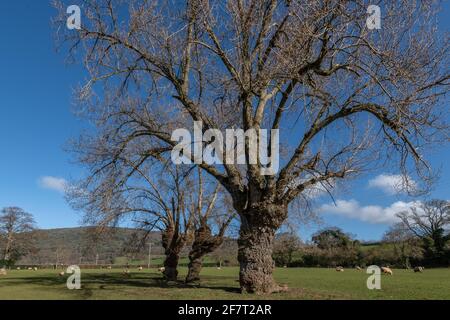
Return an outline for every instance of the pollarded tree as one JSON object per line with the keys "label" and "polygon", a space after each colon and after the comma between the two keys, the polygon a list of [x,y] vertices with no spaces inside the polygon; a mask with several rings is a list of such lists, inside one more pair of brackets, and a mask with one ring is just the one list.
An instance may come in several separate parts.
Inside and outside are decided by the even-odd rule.
{"label": "pollarded tree", "polygon": [[[190,192],[193,187],[189,174],[170,164],[156,168],[142,167],[137,168],[123,158],[122,166],[115,167],[104,175],[95,175],[96,181],[84,181],[76,187],[72,187],[67,196],[73,207],[84,212],[84,223],[96,226],[99,234],[113,230],[109,227],[114,227],[123,222],[133,223],[139,234],[136,234],[134,248],[145,245],[147,236],[153,231],[157,230],[161,232],[161,243],[165,253],[164,266],[164,276],[167,281],[177,281],[180,255],[185,245],[192,242],[194,216],[190,214],[189,207],[193,204],[194,198]],[[153,177],[148,174],[149,170],[159,174]],[[87,185],[93,187],[88,190]]]}
{"label": "pollarded tree", "polygon": [[[243,292],[269,293],[279,289],[273,278],[272,247],[275,233],[286,219],[290,203],[315,187],[328,187],[375,165],[379,160],[388,159],[391,166],[398,165],[405,178],[416,173],[426,182],[430,172],[423,156],[426,145],[448,138],[445,109],[441,102],[446,96],[448,84],[448,41],[436,27],[435,17],[439,2],[431,0],[389,0],[377,2],[381,10],[381,30],[367,28],[369,0],[188,0],[181,2],[168,0],[142,1],[82,0],[82,25],[80,30],[66,30],[66,7],[60,5],[61,17],[56,23],[63,39],[69,42],[74,61],[81,58],[92,77],[80,91],[80,98],[85,107],[80,113],[93,120],[97,127],[96,134],[80,140],[77,150],[80,162],[86,164],[93,174],[117,165],[122,153],[133,154],[133,161],[138,166],[150,158],[167,158],[178,142],[171,140],[173,129],[192,128],[194,121],[201,122],[207,140],[212,141],[211,129],[241,128],[245,131],[265,128],[279,130],[282,143],[281,168],[272,175],[261,175],[267,166],[263,161],[249,161],[256,158],[247,139],[244,151],[247,165],[236,165],[231,161],[221,165],[204,162],[198,165],[219,181],[230,194],[241,221],[239,244],[240,285]],[[275,157],[278,134],[269,134],[268,153]],[[217,154],[226,159],[224,149]]]}
{"label": "pollarded tree", "polygon": [[[212,193],[208,195],[204,190],[204,184],[201,171],[199,169],[198,176],[198,202],[193,204],[191,213],[194,223],[194,238],[189,255],[188,273],[185,279],[187,283],[200,280],[200,273],[204,257],[218,249],[223,244],[226,230],[235,217],[234,212],[227,206],[227,202],[223,195],[219,196],[220,188],[218,184]],[[218,200],[218,197],[223,198]]]}

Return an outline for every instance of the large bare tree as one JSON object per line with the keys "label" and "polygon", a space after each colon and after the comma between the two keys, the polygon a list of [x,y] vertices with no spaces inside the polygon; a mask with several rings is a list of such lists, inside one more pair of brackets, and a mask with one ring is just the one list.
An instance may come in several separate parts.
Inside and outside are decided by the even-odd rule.
{"label": "large bare tree", "polygon": [[[444,100],[448,86],[448,39],[436,27],[436,11],[440,2],[431,0],[376,0],[382,12],[381,30],[372,30],[367,27],[367,10],[372,0],[194,0],[178,1],[166,0],[145,1],[81,0],[82,30],[66,30],[66,8],[59,4],[61,19],[56,19],[61,38],[68,41],[71,58],[82,59],[91,77],[80,89],[80,113],[93,121],[97,126],[95,134],[81,138],[78,144],[79,160],[90,168],[92,176],[117,165],[123,153],[133,154],[132,160],[137,167],[150,158],[167,158],[176,143],[170,139],[175,128],[192,128],[194,120],[203,122],[203,130],[235,128],[248,129],[280,129],[282,168],[274,175],[261,175],[262,163],[212,165],[205,162],[199,166],[219,181],[230,194],[241,221],[238,258],[240,263],[240,285],[243,292],[269,293],[280,289],[273,278],[272,247],[275,233],[286,219],[290,203],[315,187],[328,188],[338,181],[350,178],[387,160],[391,168],[398,167],[405,177],[418,176],[426,183],[432,175],[424,157],[427,145],[448,139]],[[252,156],[246,142],[246,160]]]}

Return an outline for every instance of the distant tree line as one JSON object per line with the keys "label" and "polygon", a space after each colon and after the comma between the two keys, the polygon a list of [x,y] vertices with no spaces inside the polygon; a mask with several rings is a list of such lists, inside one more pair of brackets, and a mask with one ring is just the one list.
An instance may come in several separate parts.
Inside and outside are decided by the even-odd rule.
{"label": "distant tree line", "polygon": [[433,267],[450,266],[450,202],[439,200],[431,200],[398,214],[399,222],[390,227],[379,244],[364,244],[357,240],[351,235],[338,228],[328,228],[320,231],[313,235],[310,244],[303,244],[296,234],[284,233],[278,235],[275,241],[274,254],[274,260],[278,266],[299,267],[327,267],[342,266],[347,267],[375,265],[388,265],[403,268],[410,268],[417,265]]}

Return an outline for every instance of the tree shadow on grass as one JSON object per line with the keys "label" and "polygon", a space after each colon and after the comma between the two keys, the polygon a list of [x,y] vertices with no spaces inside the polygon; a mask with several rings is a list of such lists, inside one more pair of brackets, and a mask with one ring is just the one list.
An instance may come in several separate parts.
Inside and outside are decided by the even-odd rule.
{"label": "tree shadow on grass", "polygon": [[[204,277],[203,281],[191,284],[187,284],[183,281],[166,281],[161,277],[145,274],[139,274],[133,273],[126,276],[120,273],[109,273],[83,274],[81,276],[82,289],[87,291],[82,294],[83,298],[89,298],[92,294],[92,290],[107,290],[113,287],[151,288],[168,289],[172,288],[183,289],[200,289],[219,290],[231,293],[238,293],[241,291],[237,287],[209,284],[208,281],[221,280],[225,280],[224,277]],[[4,286],[19,286],[24,284],[57,289],[66,288],[66,283],[68,276],[47,275],[32,277],[20,277],[11,278],[2,284]],[[234,278],[230,278],[230,282],[234,281]]]}

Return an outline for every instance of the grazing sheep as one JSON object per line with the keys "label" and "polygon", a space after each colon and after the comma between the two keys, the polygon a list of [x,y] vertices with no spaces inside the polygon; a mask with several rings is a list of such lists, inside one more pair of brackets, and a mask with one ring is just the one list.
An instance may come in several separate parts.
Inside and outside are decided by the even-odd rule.
{"label": "grazing sheep", "polygon": [[60,278],[61,277],[65,275],[65,272],[63,271],[59,273]]}
{"label": "grazing sheep", "polygon": [[414,272],[417,273],[417,272],[422,273],[424,269],[424,267],[420,266],[418,266],[414,268]]}
{"label": "grazing sheep", "polygon": [[342,266],[338,266],[337,268],[336,266],[336,271],[339,272],[344,272],[344,268]]}
{"label": "grazing sheep", "polygon": [[384,274],[393,275],[393,271],[388,267],[382,267],[381,269]]}
{"label": "grazing sheep", "polygon": [[356,270],[360,271],[361,269],[362,271],[362,268],[358,266],[356,266]]}
{"label": "grazing sheep", "polygon": [[7,274],[7,272],[5,268],[1,268],[3,269],[0,269],[0,276],[6,276]]}
{"label": "grazing sheep", "polygon": [[33,270],[36,271],[39,269],[36,267],[34,267]]}
{"label": "grazing sheep", "polygon": [[112,269],[112,266],[108,266],[107,269],[110,270]]}
{"label": "grazing sheep", "polygon": [[19,267],[15,268],[18,270],[21,270],[21,268]]}
{"label": "grazing sheep", "polygon": [[29,266],[27,270],[32,270],[34,269],[30,267]]}
{"label": "grazing sheep", "polygon": [[138,271],[142,271],[143,269],[142,265],[141,267],[140,265],[138,268]]}
{"label": "grazing sheep", "polygon": [[158,271],[162,273],[165,272],[165,267],[162,267],[158,268]]}

